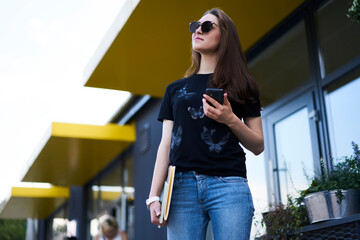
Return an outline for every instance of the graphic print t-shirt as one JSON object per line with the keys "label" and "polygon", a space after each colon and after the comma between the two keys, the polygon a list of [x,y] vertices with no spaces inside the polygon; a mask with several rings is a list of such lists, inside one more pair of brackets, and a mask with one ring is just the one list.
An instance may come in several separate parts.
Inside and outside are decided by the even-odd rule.
{"label": "graphic print t-shirt", "polygon": [[[245,154],[237,138],[226,125],[217,122],[209,118],[204,114],[202,101],[203,95],[208,85],[210,74],[199,74],[176,81],[172,83],[167,87],[161,106],[158,118],[161,121],[165,119],[174,121],[171,143],[170,156],[170,160],[172,165],[176,166],[178,172],[194,171],[200,174],[216,176],[240,176],[246,178]],[[233,112],[241,119],[248,117],[256,117],[260,116],[260,107],[259,100],[255,103],[247,102],[243,104],[239,104],[231,102]]]}

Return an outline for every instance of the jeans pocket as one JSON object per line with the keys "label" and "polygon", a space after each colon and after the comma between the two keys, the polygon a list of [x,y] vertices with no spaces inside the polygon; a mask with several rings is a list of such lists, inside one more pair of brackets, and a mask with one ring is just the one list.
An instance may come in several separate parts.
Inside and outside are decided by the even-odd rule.
{"label": "jeans pocket", "polygon": [[174,184],[179,184],[180,186],[182,182],[182,178],[180,177],[175,177],[174,180]]}
{"label": "jeans pocket", "polygon": [[219,177],[220,180],[225,183],[240,183],[242,182],[247,183],[247,179],[244,178],[239,176],[229,176],[225,177]]}

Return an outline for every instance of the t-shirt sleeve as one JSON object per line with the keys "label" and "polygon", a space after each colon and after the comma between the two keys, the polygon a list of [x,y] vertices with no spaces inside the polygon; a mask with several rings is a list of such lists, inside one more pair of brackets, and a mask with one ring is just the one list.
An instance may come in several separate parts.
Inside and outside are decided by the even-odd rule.
{"label": "t-shirt sleeve", "polygon": [[248,101],[243,104],[242,105],[242,112],[243,118],[252,117],[257,117],[261,116],[260,111],[261,111],[261,107],[259,99],[256,99],[256,102],[253,103]]}
{"label": "t-shirt sleeve", "polygon": [[261,116],[260,111],[261,111],[261,107],[259,99],[256,99],[256,102],[252,102],[248,101],[243,104],[232,104],[232,107],[235,114],[241,119],[249,117],[257,117]]}
{"label": "t-shirt sleeve", "polygon": [[166,89],[163,99],[161,104],[159,113],[158,118],[159,121],[163,121],[164,119],[169,120],[174,120],[172,104],[171,99],[170,87],[168,86]]}

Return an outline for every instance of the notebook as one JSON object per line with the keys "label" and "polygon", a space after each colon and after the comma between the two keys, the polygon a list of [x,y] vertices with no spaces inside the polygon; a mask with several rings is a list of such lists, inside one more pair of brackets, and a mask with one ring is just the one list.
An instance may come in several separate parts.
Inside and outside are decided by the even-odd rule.
{"label": "notebook", "polygon": [[167,220],[169,213],[173,186],[175,174],[175,166],[170,166],[169,165],[167,178],[164,184],[161,197],[161,214],[159,220],[160,223],[163,223],[163,221]]}

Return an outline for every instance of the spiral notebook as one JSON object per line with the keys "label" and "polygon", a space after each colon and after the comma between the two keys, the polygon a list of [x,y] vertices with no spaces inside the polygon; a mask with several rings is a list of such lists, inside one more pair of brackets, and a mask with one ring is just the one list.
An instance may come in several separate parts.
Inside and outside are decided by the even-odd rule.
{"label": "spiral notebook", "polygon": [[161,200],[161,214],[159,220],[160,223],[163,223],[163,221],[167,220],[169,213],[173,186],[175,174],[175,166],[169,166],[168,171],[167,179],[164,183]]}

